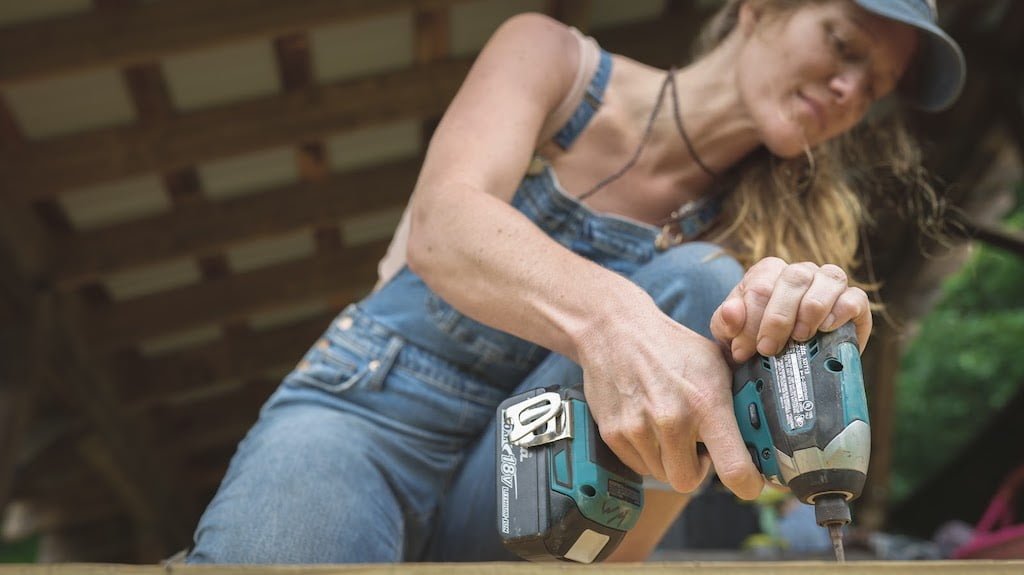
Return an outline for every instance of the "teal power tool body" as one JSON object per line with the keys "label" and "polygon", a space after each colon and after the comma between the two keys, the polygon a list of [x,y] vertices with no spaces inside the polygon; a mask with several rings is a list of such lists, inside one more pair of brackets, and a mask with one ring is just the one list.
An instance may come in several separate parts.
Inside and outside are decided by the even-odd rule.
{"label": "teal power tool body", "polygon": [[[498,407],[497,460],[498,531],[506,548],[532,561],[565,560],[586,563],[607,559],[638,519],[643,506],[642,478],[623,464],[601,440],[580,387],[535,389],[509,398]],[[791,342],[779,355],[768,357],[756,355],[735,371],[733,381],[734,410],[743,439],[757,468],[768,480],[788,488],[801,501],[815,506],[817,524],[829,529],[838,561],[843,559],[841,528],[850,522],[849,502],[860,495],[866,477],[870,448],[870,431],[860,355],[852,322],[835,331],[819,334],[808,342]]]}

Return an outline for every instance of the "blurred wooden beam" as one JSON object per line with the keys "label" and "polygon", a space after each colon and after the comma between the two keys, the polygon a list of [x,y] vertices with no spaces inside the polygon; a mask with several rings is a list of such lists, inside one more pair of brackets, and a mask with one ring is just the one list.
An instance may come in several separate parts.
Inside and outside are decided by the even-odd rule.
{"label": "blurred wooden beam", "polygon": [[227,200],[179,207],[173,212],[129,222],[63,239],[58,243],[55,281],[59,289],[71,289],[96,280],[101,276],[133,267],[188,256],[203,256],[218,253],[233,245],[294,230],[337,223],[341,220],[380,210],[400,207],[408,201],[422,160],[415,158],[333,175],[320,182],[291,184],[276,190]]}
{"label": "blurred wooden beam", "polygon": [[[316,140],[332,134],[399,119],[434,117],[443,113],[469,68],[471,59],[439,60],[408,69],[326,86],[316,86],[224,107],[185,113],[163,125],[108,128],[31,143],[0,156],[0,183],[14,197],[25,201],[53,196],[63,190],[151,172],[164,172],[215,159],[276,146]],[[684,18],[673,13],[653,22],[644,22],[604,30],[598,35],[605,47],[658,66],[678,65],[681,54],[688,53],[687,33],[699,26],[699,18]]]}
{"label": "blurred wooden beam", "polygon": [[47,532],[109,519],[123,514],[123,509],[109,493],[100,489],[83,490],[79,485],[79,489],[49,494],[46,500],[21,501],[14,503],[4,520],[0,533],[6,540],[20,540]]}
{"label": "blurred wooden beam", "polygon": [[134,345],[145,339],[232,320],[243,319],[251,315],[323,298],[338,297],[350,302],[365,294],[377,279],[377,264],[386,251],[387,242],[377,242],[329,254],[290,262],[114,304],[108,309],[83,310],[83,319],[96,346],[107,351]]}
{"label": "blurred wooden beam", "polygon": [[118,396],[130,407],[158,402],[181,403],[185,397],[196,393],[216,382],[256,378],[277,367],[294,364],[328,326],[335,313],[327,312],[292,324],[264,331],[254,331],[240,336],[223,338],[214,343],[153,358],[133,357],[115,361],[118,384]]}
{"label": "blurred wooden beam", "polygon": [[[13,309],[18,303],[10,298],[0,297],[0,307],[6,308],[1,315],[6,319],[0,322],[0,516],[9,498],[14,476],[30,421],[41,377],[44,370],[45,323],[48,319],[45,303],[37,297],[19,309]],[[5,267],[0,258],[0,268]],[[14,270],[4,270],[4,275]]]}
{"label": "blurred wooden beam", "polygon": [[0,29],[0,53],[27,55],[0,59],[0,86],[35,80],[59,74],[103,67],[124,67],[158,60],[166,56],[254,38],[284,35],[339,22],[352,21],[397,11],[449,6],[467,0],[308,0],[284,2],[277,0],[176,0],[172,2],[140,2],[136,5],[19,25]]}
{"label": "blurred wooden beam", "polygon": [[14,197],[25,201],[52,196],[62,190],[150,172],[165,172],[232,155],[310,140],[387,121],[428,116],[443,112],[466,74],[470,62],[465,59],[439,62],[424,66],[326,86],[316,86],[224,107],[186,113],[165,124],[109,128],[32,143],[0,156],[0,185]]}
{"label": "blurred wooden beam", "polygon": [[78,327],[84,324],[75,304],[66,297],[54,297],[54,325],[47,331],[46,379],[57,394],[84,416],[92,432],[78,447],[80,454],[86,462],[102,475],[136,524],[137,532],[145,539],[153,542],[153,553],[161,546],[166,553],[185,543],[192,527],[189,507],[182,489],[174,480],[175,470],[162,466],[151,446],[149,436],[142,422],[128,414],[114,395],[111,379],[92,359],[97,347],[87,344]]}
{"label": "blurred wooden beam", "polygon": [[584,33],[590,32],[590,24],[592,9],[592,4],[591,0],[547,0],[547,13],[556,19],[567,25],[575,27]]}
{"label": "blurred wooden beam", "polygon": [[438,6],[431,9],[420,9],[416,11],[415,16],[414,61],[418,64],[424,64],[443,59],[449,56],[451,39],[451,28],[450,13],[446,6]]}

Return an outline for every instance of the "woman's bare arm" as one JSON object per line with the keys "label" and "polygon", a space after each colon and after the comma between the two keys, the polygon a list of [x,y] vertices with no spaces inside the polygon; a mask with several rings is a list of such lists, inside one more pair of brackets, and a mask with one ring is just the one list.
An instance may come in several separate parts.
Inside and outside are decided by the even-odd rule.
{"label": "woman's bare arm", "polygon": [[585,390],[604,439],[626,464],[641,473],[649,473],[685,492],[697,488],[709,465],[694,446],[699,436],[708,447],[726,484],[743,496],[755,497],[762,483],[743,446],[731,407],[728,368],[716,345],[664,315],[645,292],[625,278],[576,255],[556,243],[508,203],[526,170],[544,119],[565,94],[576,67],[576,41],[563,26],[544,16],[525,14],[503,25],[483,50],[434,135],[413,199],[408,263],[437,293],[468,316],[566,355],[583,366]]}

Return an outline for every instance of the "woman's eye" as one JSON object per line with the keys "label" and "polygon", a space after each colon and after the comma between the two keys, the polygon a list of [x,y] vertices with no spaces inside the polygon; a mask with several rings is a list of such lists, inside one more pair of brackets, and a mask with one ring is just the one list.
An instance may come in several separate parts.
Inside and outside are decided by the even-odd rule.
{"label": "woman's eye", "polygon": [[834,32],[831,36],[833,46],[839,55],[845,58],[850,56],[850,52],[848,43],[842,38]]}
{"label": "woman's eye", "polygon": [[834,27],[828,26],[828,37],[832,48],[838,56],[844,60],[851,61],[859,60],[859,56],[851,46],[850,42],[846,40],[843,36],[836,31]]}

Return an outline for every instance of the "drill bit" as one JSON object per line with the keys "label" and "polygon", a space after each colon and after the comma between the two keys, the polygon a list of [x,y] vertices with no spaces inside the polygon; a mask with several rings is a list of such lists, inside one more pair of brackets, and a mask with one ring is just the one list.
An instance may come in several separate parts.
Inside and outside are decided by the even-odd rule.
{"label": "drill bit", "polygon": [[845,554],[841,531],[842,527],[842,523],[829,523],[828,528],[829,534],[832,542],[833,548],[837,562],[844,563],[845,561]]}

